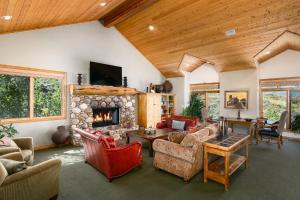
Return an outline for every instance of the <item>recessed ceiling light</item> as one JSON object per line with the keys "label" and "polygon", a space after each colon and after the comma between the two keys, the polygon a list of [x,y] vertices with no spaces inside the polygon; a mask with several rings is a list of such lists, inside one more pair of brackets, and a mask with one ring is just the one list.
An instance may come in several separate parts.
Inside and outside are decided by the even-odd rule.
{"label": "recessed ceiling light", "polygon": [[228,38],[229,37],[233,36],[237,34],[237,32],[235,28],[231,29],[230,29],[225,32],[225,34]]}
{"label": "recessed ceiling light", "polygon": [[152,31],[156,29],[155,28],[153,25],[149,25],[148,28],[151,32]]}
{"label": "recessed ceiling light", "polygon": [[108,4],[106,2],[102,2],[101,4],[100,2],[100,6],[104,7],[105,6]]}
{"label": "recessed ceiling light", "polygon": [[0,17],[5,20],[7,20],[7,21],[12,19],[12,16],[7,15],[5,16]]}
{"label": "recessed ceiling light", "polygon": [[266,54],[270,54],[272,52],[268,51],[266,52],[264,53]]}

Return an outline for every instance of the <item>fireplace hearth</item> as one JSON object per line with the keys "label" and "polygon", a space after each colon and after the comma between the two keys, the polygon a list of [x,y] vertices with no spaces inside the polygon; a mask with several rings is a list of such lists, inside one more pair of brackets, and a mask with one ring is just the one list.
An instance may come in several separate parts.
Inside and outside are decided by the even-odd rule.
{"label": "fireplace hearth", "polygon": [[119,120],[120,118],[119,113],[119,109],[118,107],[115,107],[111,108],[92,108],[93,116],[93,120],[92,127],[100,127],[113,125],[117,125],[121,122]]}

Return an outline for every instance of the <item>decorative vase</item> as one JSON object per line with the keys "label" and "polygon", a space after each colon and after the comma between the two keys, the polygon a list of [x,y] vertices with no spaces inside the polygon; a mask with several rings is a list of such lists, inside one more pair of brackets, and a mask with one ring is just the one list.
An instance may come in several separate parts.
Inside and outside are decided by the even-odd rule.
{"label": "decorative vase", "polygon": [[163,85],[155,85],[155,92],[158,93],[162,93],[164,89]]}
{"label": "decorative vase", "polygon": [[162,84],[163,86],[163,91],[166,93],[170,93],[172,91],[173,87],[172,83],[168,80],[167,80]]}
{"label": "decorative vase", "polygon": [[62,145],[64,144],[69,140],[70,136],[70,135],[66,127],[64,126],[59,126],[58,125],[57,130],[54,134],[53,133],[52,140],[54,143],[54,144],[58,145]]}
{"label": "decorative vase", "polygon": [[125,88],[128,87],[128,81],[126,76],[124,76],[123,79],[123,85]]}
{"label": "decorative vase", "polygon": [[80,74],[77,74],[77,81],[78,85],[81,85],[82,83],[82,74],[78,73]]}

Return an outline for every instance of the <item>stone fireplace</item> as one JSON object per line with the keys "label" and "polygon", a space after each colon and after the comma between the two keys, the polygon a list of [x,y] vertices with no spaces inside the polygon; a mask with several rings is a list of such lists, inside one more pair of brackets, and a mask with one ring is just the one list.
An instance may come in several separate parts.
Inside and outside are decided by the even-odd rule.
{"label": "stone fireplace", "polygon": [[97,108],[99,107],[94,107],[93,109],[92,107],[93,116],[93,120],[92,127],[94,128],[106,126],[115,125],[119,125],[119,117],[120,119],[119,112],[119,107],[111,107],[113,108],[108,107],[102,108],[104,107]]}
{"label": "stone fireplace", "polygon": [[[95,128],[100,129],[105,131],[103,132],[123,132],[126,130],[136,127],[136,95],[71,95],[71,111],[70,115],[71,125],[72,128],[79,128],[83,129],[90,128]],[[72,138],[73,144],[78,146],[82,144],[80,137],[74,137],[74,133],[72,133]]]}

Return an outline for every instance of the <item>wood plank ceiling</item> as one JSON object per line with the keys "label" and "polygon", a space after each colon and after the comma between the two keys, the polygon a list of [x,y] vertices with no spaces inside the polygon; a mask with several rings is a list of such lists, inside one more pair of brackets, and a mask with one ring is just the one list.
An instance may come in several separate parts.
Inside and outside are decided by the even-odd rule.
{"label": "wood plank ceiling", "polygon": [[[128,0],[60,0],[0,0],[0,16],[4,16],[8,15],[13,17],[10,21],[0,20],[0,33],[7,33],[40,28],[56,26],[60,25],[71,24],[89,21],[97,20],[105,16],[110,12]],[[105,7],[100,4],[105,2],[106,3]]]}
{"label": "wood plank ceiling", "polygon": [[[134,46],[167,77],[181,76],[180,67],[181,62],[186,54],[215,64],[218,71],[225,71],[238,70],[257,67],[253,57],[286,30],[300,34],[300,0],[175,0],[160,0],[160,1],[117,25],[117,28]],[[237,34],[231,37],[226,37],[224,34],[228,29],[236,28]],[[153,25],[155,29],[149,32],[148,26]]]}
{"label": "wood plank ceiling", "polygon": [[[90,21],[101,19],[107,27],[115,25],[120,32],[151,62],[167,77],[182,76],[182,71],[192,71],[199,65],[206,62],[214,63],[218,71],[237,70],[256,67],[254,57],[257,53],[261,51],[276,38],[286,30],[300,34],[300,0],[175,0],[59,0],[0,0],[0,16],[11,15],[12,19],[8,22],[0,18],[0,34],[47,27]],[[225,37],[224,32],[234,27],[237,31],[237,35],[230,37]],[[148,25],[153,25],[154,30],[149,32]],[[99,6],[105,2],[107,6]]]}

